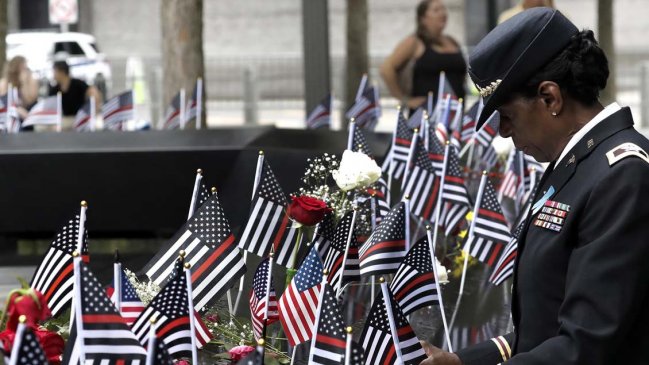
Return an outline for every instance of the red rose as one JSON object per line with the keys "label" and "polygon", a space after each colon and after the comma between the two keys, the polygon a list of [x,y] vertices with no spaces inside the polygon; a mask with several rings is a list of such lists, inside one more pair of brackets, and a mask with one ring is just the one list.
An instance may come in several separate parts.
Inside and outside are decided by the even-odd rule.
{"label": "red rose", "polygon": [[61,365],[61,356],[63,352],[64,348],[64,340],[58,333],[49,331],[42,328],[38,328],[35,332],[39,342],[45,353],[45,355],[50,365]]}
{"label": "red rose", "polygon": [[51,316],[50,310],[44,297],[39,291],[31,289],[19,289],[10,292],[8,303],[7,314],[8,319],[6,329],[15,332],[17,328],[18,320],[21,315],[25,315],[26,319],[25,324],[31,328],[36,329],[41,321],[45,320]]}
{"label": "red rose", "polygon": [[308,196],[291,196],[292,201],[288,208],[287,213],[292,219],[305,226],[312,226],[318,223],[324,218],[325,214],[331,211],[327,206],[325,202],[316,198]]}

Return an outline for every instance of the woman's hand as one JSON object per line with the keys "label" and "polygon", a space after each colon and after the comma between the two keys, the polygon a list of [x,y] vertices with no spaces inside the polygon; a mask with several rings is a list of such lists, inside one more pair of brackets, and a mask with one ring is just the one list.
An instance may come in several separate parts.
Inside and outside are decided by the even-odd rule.
{"label": "woman's hand", "polygon": [[420,365],[462,365],[461,361],[457,355],[453,353],[446,352],[436,347],[425,341],[420,341],[420,345],[421,344],[428,358],[420,363]]}

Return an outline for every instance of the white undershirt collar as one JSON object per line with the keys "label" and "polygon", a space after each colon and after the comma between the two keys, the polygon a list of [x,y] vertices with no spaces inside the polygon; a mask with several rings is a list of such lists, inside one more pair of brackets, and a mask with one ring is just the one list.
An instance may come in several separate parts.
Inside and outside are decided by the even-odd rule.
{"label": "white undershirt collar", "polygon": [[583,126],[580,130],[575,133],[564,148],[557,161],[560,163],[567,154],[583,137],[597,125],[604,120],[621,109],[620,105],[616,102],[613,102],[606,107],[596,115],[596,116]]}

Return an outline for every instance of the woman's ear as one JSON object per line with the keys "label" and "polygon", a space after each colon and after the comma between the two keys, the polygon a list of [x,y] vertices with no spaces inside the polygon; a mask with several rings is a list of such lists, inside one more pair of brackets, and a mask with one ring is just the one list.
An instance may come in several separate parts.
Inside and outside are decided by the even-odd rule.
{"label": "woman's ear", "polygon": [[550,81],[544,81],[539,84],[537,92],[541,102],[543,103],[543,107],[553,116],[558,116],[561,112],[563,108],[563,102],[564,102],[560,87],[556,82]]}

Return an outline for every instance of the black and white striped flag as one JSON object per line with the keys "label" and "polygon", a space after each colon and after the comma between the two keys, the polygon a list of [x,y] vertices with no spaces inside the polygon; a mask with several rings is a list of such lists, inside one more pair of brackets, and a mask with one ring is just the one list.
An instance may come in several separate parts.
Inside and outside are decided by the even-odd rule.
{"label": "black and white striped flag", "polygon": [[409,323],[385,282],[381,284],[381,291],[375,299],[362,333],[360,337],[360,341],[365,351],[366,364],[371,365],[401,364],[408,365],[417,365],[422,361],[426,359],[426,355]]}
{"label": "black and white striped flag", "polygon": [[413,152],[411,172],[408,175],[403,194],[404,196],[408,196],[410,200],[410,208],[412,213],[421,218],[428,221],[434,221],[435,210],[439,193],[440,184],[440,180],[436,175],[423,144],[419,138],[416,138],[415,147]]}
{"label": "black and white striped flag", "polygon": [[395,298],[406,316],[421,308],[439,303],[438,298],[437,286],[435,280],[433,263],[427,238],[423,236],[410,250],[399,267],[390,286]]}
{"label": "black and white striped flag", "polygon": [[74,263],[75,281],[75,291],[73,307],[73,320],[71,324],[71,333],[64,352],[64,364],[124,364],[135,365],[144,363],[146,356],[146,352],[108,297],[98,281],[85,263],[76,258]]}
{"label": "black and white striped flag", "polygon": [[292,227],[292,223],[285,211],[287,200],[269,165],[264,159],[261,170],[260,178],[252,202],[252,210],[239,241],[238,246],[261,257],[267,256],[272,246],[274,250],[276,263],[283,266],[289,265],[298,230]]}
{"label": "black and white striped flag", "polygon": [[[79,216],[75,216],[75,218],[69,221],[57,235],[55,240],[51,244],[43,259],[35,272],[30,285],[33,289],[37,290],[43,294],[54,317],[58,316],[63,310],[67,308],[71,301],[73,293],[73,259],[72,254],[77,249],[77,245],[79,226]],[[84,234],[81,254],[84,261],[89,261],[87,242],[87,230]]]}
{"label": "black and white striped flag", "polygon": [[404,202],[400,202],[392,210],[382,221],[361,248],[359,252],[360,256],[360,271],[363,276],[386,274],[394,273],[398,268],[403,258],[406,254],[406,210]]}
{"label": "black and white striped flag", "polygon": [[245,273],[245,264],[239,251],[235,244],[235,238],[231,231],[229,222],[218,200],[217,194],[212,194],[208,200],[204,203],[165,246],[149,262],[143,270],[152,281],[159,285],[163,284],[171,277],[179,251],[185,251],[185,260],[192,265],[193,302],[196,310],[200,310],[215,301],[233,285],[237,279]]}
{"label": "black and white striped flag", "polygon": [[327,277],[328,282],[340,295],[340,290],[348,283],[360,281],[360,274],[358,254],[358,245],[354,229],[354,212],[350,211],[345,214],[336,227],[334,237],[328,250],[323,258],[324,267],[329,273]]}
{"label": "black and white striped flag", "polygon": [[477,197],[479,204],[478,210],[474,212],[473,233],[468,235],[464,247],[465,250],[469,249],[469,254],[484,263],[490,266],[494,265],[502,253],[504,245],[511,240],[511,234],[494,189],[488,178],[484,176],[484,184],[481,196]]}

